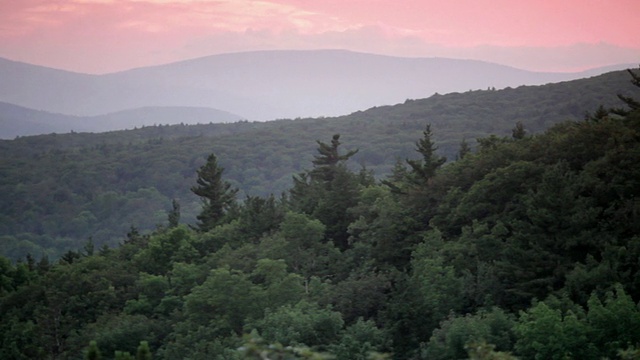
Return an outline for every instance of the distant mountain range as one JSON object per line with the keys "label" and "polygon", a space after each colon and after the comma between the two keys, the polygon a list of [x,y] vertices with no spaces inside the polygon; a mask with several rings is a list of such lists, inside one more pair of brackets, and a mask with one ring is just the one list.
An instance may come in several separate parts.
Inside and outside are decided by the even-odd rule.
{"label": "distant mountain range", "polygon": [[[56,131],[100,131],[130,128],[148,123],[133,121],[142,118],[153,123],[192,123],[206,121],[233,121],[240,118],[262,121],[283,118],[331,116],[342,115],[376,106],[400,103],[408,99],[426,98],[436,93],[440,94],[478,89],[514,87],[521,85],[535,85],[583,78],[633,66],[627,64],[575,73],[550,73],[532,72],[480,61],[437,58],[404,58],[368,54],[339,50],[319,50],[315,51],[268,51],[225,54],[102,75],[81,74],[22,63],[0,58],[0,101],[8,104],[0,105],[0,138]],[[56,114],[47,114],[12,108],[9,104]]]}
{"label": "distant mountain range", "polygon": [[200,124],[233,122],[243,119],[239,116],[215,109],[191,107],[144,107],[95,116],[72,116],[35,110],[7,103],[0,102],[0,139],[12,139],[18,136],[24,136],[54,133],[85,132],[102,132],[118,130],[131,129],[138,127],[157,125],[192,124]]}

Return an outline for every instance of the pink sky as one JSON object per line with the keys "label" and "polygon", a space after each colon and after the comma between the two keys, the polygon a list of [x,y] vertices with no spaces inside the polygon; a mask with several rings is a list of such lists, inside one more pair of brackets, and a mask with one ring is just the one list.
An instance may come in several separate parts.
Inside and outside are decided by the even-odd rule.
{"label": "pink sky", "polygon": [[400,56],[436,56],[481,59],[533,70],[554,71],[576,70],[618,63],[640,63],[640,27],[637,22],[640,6],[639,0],[312,0],[0,0],[0,57],[79,72],[104,73],[228,52],[273,49],[342,49]]}

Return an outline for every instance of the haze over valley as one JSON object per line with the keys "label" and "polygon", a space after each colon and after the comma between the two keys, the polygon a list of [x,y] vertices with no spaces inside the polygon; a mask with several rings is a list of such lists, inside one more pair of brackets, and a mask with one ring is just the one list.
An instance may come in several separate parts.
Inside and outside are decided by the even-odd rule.
{"label": "haze over valley", "polygon": [[[262,121],[288,118],[337,116],[378,106],[400,103],[408,99],[426,98],[436,93],[442,94],[472,90],[542,84],[577,79],[613,70],[629,68],[629,63],[575,73],[555,73],[533,72],[481,61],[438,58],[408,58],[385,56],[338,50],[274,51],[237,53],[212,56],[158,66],[141,68],[104,75],[89,75],[53,69],[0,59],[0,101],[7,103],[0,107],[0,138],[56,132],[95,132],[125,129],[156,124],[227,122],[240,120]],[[18,109],[8,104],[27,108]]]}

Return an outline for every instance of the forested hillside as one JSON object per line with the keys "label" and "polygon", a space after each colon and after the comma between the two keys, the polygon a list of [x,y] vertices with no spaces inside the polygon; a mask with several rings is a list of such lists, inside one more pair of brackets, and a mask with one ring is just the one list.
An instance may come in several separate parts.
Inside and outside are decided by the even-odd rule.
{"label": "forested hillside", "polygon": [[[157,230],[145,236],[132,228],[117,248],[100,247],[89,240],[82,249],[67,252],[58,260],[30,256],[16,264],[0,257],[0,359],[44,359],[127,358],[127,352],[143,358],[152,352],[155,359],[246,359],[268,354],[290,358],[320,358],[325,353],[340,359],[392,358],[397,359],[513,359],[637,359],[640,340],[640,166],[640,103],[625,93],[617,110],[603,108],[580,120],[562,122],[539,134],[527,133],[525,125],[512,126],[508,136],[483,136],[473,150],[462,145],[454,156],[459,160],[447,163],[437,147],[437,128],[424,123],[412,146],[418,156],[396,164],[389,175],[378,181],[370,173],[350,166],[366,149],[356,151],[344,135],[329,135],[312,142],[308,160],[283,196],[252,196],[240,202],[223,166],[224,152],[213,153],[195,167],[191,191],[202,199],[193,228],[184,224],[175,203]],[[85,185],[89,196],[101,197],[97,174]],[[157,197],[157,189],[138,190],[132,201]],[[101,148],[107,168],[111,144]],[[155,143],[132,145],[154,149]],[[70,155],[69,149],[47,151]],[[140,159],[140,168],[152,162]],[[114,203],[119,210],[128,203]],[[632,79],[640,88],[640,76]],[[269,152],[256,146],[254,152]]]}
{"label": "forested hillside", "polygon": [[635,94],[626,72],[615,72],[589,79],[542,86],[437,95],[421,100],[410,100],[401,105],[380,107],[338,118],[282,120],[264,123],[242,122],[228,124],[156,126],[134,130],[92,134],[80,133],[25,137],[0,143],[0,253],[15,260],[29,253],[35,256],[48,255],[54,260],[69,249],[79,249],[90,237],[97,246],[115,246],[132,226],[144,233],[164,222],[174,199],[180,203],[183,222],[193,224],[201,203],[189,190],[195,183],[195,173],[211,152],[217,154],[226,178],[241,191],[237,197],[241,202],[247,195],[264,197],[273,194],[277,197],[292,186],[292,176],[308,167],[314,152],[315,141],[340,132],[345,149],[360,149],[349,164],[350,169],[358,171],[364,165],[378,180],[388,175],[397,161],[417,157],[413,147],[427,123],[431,123],[438,149],[450,161],[455,160],[459,145],[463,140],[475,148],[475,138],[492,135],[508,136],[516,123],[521,122],[529,134],[539,133],[554,124],[567,120],[581,120],[587,111],[595,111],[599,105],[618,106],[617,93]]}

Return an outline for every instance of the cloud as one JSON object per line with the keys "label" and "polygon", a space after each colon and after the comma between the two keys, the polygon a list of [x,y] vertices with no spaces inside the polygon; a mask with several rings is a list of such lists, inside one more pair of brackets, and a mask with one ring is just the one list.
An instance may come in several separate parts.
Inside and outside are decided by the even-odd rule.
{"label": "cloud", "polygon": [[640,60],[640,48],[630,48],[602,42],[592,44],[584,43],[553,47],[508,47],[482,46],[466,49],[452,49],[448,52],[453,56],[477,59],[509,65],[525,69],[543,71],[579,71],[604,66],[620,64],[637,64]]}
{"label": "cloud", "polygon": [[295,31],[289,31],[277,33],[266,31],[227,32],[199,38],[189,42],[172,54],[178,58],[196,57],[222,53],[257,50],[296,49],[348,49],[356,51],[389,55],[413,57],[441,57],[483,60],[535,71],[579,71],[602,66],[626,63],[636,63],[640,57],[640,48],[629,48],[603,42],[589,44],[583,43],[564,46],[531,47],[523,46],[499,46],[487,45],[467,47],[459,46],[444,46],[440,44],[426,42],[420,34],[405,33],[378,26],[364,26],[342,31],[329,31],[313,34],[305,34]]}
{"label": "cloud", "polygon": [[324,0],[320,1],[296,0],[38,0],[0,1],[0,56],[67,69],[91,72],[102,72],[168,62],[226,52],[268,49],[305,49],[338,48],[400,56],[435,56],[475,58],[532,69],[582,68],[598,64],[625,61],[639,53],[632,48],[640,48],[635,31],[634,0],[619,0],[608,2],[585,0],[515,2],[510,0],[453,0],[444,2],[432,0]]}

